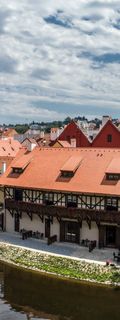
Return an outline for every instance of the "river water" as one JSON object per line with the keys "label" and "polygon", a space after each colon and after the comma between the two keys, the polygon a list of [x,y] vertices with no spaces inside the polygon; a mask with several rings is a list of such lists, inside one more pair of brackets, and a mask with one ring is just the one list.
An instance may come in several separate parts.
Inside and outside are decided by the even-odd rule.
{"label": "river water", "polygon": [[37,319],[61,320],[112,320],[116,320],[120,319],[120,288],[110,288],[77,282],[78,281],[72,281],[59,279],[52,276],[48,276],[44,274],[38,273],[32,271],[22,270],[15,267],[2,264],[0,264],[0,320],[33,320]]}

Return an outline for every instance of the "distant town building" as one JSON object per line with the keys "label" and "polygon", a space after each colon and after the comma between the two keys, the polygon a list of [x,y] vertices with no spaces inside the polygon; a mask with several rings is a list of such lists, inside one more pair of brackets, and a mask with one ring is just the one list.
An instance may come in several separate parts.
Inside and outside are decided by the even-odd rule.
{"label": "distant town building", "polygon": [[1,138],[5,140],[6,140],[10,138],[14,138],[14,137],[17,133],[15,129],[13,128],[6,128],[2,133]]}
{"label": "distant town building", "polygon": [[55,141],[60,135],[63,131],[65,129],[62,127],[60,128],[51,128],[50,135],[50,139],[51,141]]}
{"label": "distant town building", "polygon": [[38,144],[35,139],[31,138],[25,138],[22,142],[22,146],[25,146],[26,147],[28,151],[32,151],[37,145],[38,147]]}
{"label": "distant town building", "polygon": [[90,143],[88,139],[81,129],[79,128],[78,124],[74,121],[72,119],[71,123],[70,123],[64,128],[63,132],[59,135],[58,140],[62,141],[66,141],[71,145],[74,147],[89,147],[90,145]]}
{"label": "distant town building", "polygon": [[15,139],[8,138],[10,139],[4,140],[0,140],[0,174],[4,173],[4,172],[11,162],[15,157],[18,152],[21,148],[22,147],[20,143],[19,142],[14,140]]}
{"label": "distant town building", "polygon": [[120,133],[119,126],[117,127],[112,121],[110,117],[106,116],[104,116],[102,120],[102,124],[99,129],[94,122],[86,123],[86,121],[84,122],[84,126],[82,122],[76,122],[72,120],[64,129],[63,131],[55,141],[50,145],[56,145],[56,141],[58,147],[58,141],[62,141],[67,142],[73,147],[88,147],[93,148],[91,147],[98,148],[120,148]]}

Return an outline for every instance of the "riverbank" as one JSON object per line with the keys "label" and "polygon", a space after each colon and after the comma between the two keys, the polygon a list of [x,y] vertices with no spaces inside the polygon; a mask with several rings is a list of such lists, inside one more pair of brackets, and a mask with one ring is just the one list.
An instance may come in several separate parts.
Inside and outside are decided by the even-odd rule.
{"label": "riverbank", "polygon": [[39,252],[23,248],[13,246],[8,244],[4,244],[0,243],[0,260],[4,262],[11,263],[21,267],[27,268],[33,270],[45,272],[55,274],[55,275],[69,278],[73,279],[89,281],[105,284],[116,284],[120,286],[120,269],[116,266],[112,266],[104,264],[105,265],[100,265],[96,263],[89,263],[85,261],[81,261],[80,259],[76,259],[61,257],[55,255],[44,253]]}

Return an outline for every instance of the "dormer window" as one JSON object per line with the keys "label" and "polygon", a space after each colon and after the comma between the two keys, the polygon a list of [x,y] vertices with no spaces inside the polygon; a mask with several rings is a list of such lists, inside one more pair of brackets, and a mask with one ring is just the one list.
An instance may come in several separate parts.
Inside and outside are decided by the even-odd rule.
{"label": "dormer window", "polygon": [[113,158],[108,167],[107,168],[105,174],[106,172],[106,180],[113,180],[117,181],[120,180],[120,162],[119,158]]}
{"label": "dormer window", "polygon": [[78,168],[79,167],[82,160],[82,158],[78,156],[73,156],[69,158],[63,166],[60,171],[61,171],[61,177],[65,178],[69,178],[73,177]]}
{"label": "dormer window", "polygon": [[120,180],[120,174],[116,174],[108,173],[106,175],[106,179],[109,180],[117,181]]}
{"label": "dormer window", "polygon": [[13,167],[12,169],[12,173],[22,174],[21,173],[23,172],[22,168],[17,168]]}
{"label": "dormer window", "polygon": [[61,177],[68,178],[70,178],[74,176],[74,173],[71,171],[65,171],[61,170]]}
{"label": "dormer window", "polygon": [[31,160],[29,157],[29,155],[24,155],[24,156],[20,158],[20,159],[16,161],[12,167],[12,173],[21,174],[26,168],[29,164]]}

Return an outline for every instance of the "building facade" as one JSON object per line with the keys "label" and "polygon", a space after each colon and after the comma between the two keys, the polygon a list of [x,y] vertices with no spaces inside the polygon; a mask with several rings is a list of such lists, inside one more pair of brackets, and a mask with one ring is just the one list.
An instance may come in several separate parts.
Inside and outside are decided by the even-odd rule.
{"label": "building facade", "polygon": [[6,231],[12,232],[20,232],[21,228],[29,231],[42,233],[44,238],[48,238],[55,235],[57,236],[57,241],[70,242],[72,243],[83,244],[87,241],[95,241],[98,247],[120,247],[120,188],[119,184],[120,172],[119,159],[120,161],[120,154],[119,149],[114,150],[96,149],[82,149],[66,148],[56,149],[54,148],[44,149],[37,148],[28,155],[23,154],[19,159],[14,160],[4,175],[0,180],[0,184],[4,187],[5,209],[4,218],[4,227]]}
{"label": "building facade", "polygon": [[105,123],[100,130],[94,139],[92,143],[92,147],[95,148],[113,148],[120,148],[120,132],[117,127],[113,124],[111,120],[109,118],[109,120],[105,122]]}

